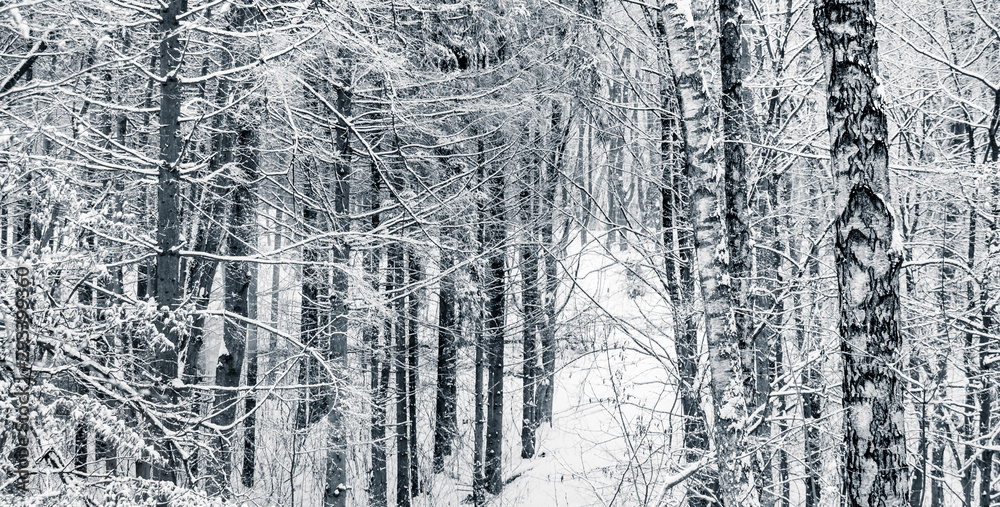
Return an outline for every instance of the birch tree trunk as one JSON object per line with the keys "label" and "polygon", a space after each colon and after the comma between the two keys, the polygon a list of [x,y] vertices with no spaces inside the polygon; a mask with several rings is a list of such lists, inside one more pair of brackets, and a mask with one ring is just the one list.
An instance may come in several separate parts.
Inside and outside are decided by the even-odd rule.
{"label": "birch tree trunk", "polygon": [[897,373],[901,358],[899,277],[903,253],[900,225],[892,209],[888,169],[887,122],[878,82],[878,63],[874,1],[816,0],[814,23],[827,68],[827,113],[831,143],[831,164],[836,180],[835,260],[839,299],[839,329],[844,367],[843,390],[846,428],[844,494],[845,506],[907,506],[909,482],[905,450],[903,385]]}
{"label": "birch tree trunk", "polygon": [[[663,17],[654,12],[649,12],[657,37],[658,57],[660,61],[660,155],[663,181],[661,188],[661,219],[667,287],[672,306],[673,333],[679,380],[678,386],[683,417],[683,446],[685,459],[688,464],[696,463],[708,453],[710,445],[705,412],[701,405],[698,357],[698,340],[696,315],[692,309],[695,299],[691,235],[686,226],[689,213],[687,198],[689,187],[685,172],[684,153],[675,80],[669,59],[670,55],[666,40],[668,28]],[[717,477],[706,467],[689,481],[686,497],[688,507],[707,507],[710,503],[710,497],[719,495]]]}
{"label": "birch tree trunk", "polygon": [[719,68],[716,43],[719,39],[713,11],[701,2],[692,2],[693,27],[673,3],[666,3],[660,11],[673,26],[667,32],[665,43],[673,72],[682,119],[682,141],[685,147],[685,169],[691,185],[690,217],[694,233],[694,259],[698,274],[705,313],[705,327],[708,344],[715,426],[713,433],[718,456],[720,491],[725,506],[758,506],[760,502],[750,465],[740,457],[747,423],[747,403],[742,376],[741,357],[733,320],[735,311],[731,294],[732,277],[729,272],[729,256],[724,219],[726,211],[724,164],[720,152],[723,131],[720,127],[719,106],[708,93],[716,93],[718,85],[703,76],[718,75],[710,69]]}

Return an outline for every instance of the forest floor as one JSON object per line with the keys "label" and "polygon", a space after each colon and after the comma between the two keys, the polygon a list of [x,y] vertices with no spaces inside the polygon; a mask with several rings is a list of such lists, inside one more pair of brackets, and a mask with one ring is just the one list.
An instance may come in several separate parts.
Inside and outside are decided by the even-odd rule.
{"label": "forest floor", "polygon": [[[676,457],[669,453],[671,436],[678,429],[679,419],[673,416],[676,385],[670,329],[670,310],[655,271],[635,253],[610,251],[592,241],[578,257],[579,241],[568,257],[580,259],[578,263],[565,269],[579,273],[574,285],[560,286],[560,303],[567,303],[562,311],[552,426],[546,423],[538,430],[536,457],[521,459],[521,340],[508,344],[506,361],[509,376],[505,379],[504,478],[508,483],[489,506],[593,506],[661,504],[676,493],[664,491],[662,484],[677,471]],[[464,434],[447,473],[428,478],[429,494],[417,497],[416,505],[457,506],[468,500],[471,490],[471,421],[460,421]],[[474,380],[472,359],[460,369],[460,392],[471,393]]]}

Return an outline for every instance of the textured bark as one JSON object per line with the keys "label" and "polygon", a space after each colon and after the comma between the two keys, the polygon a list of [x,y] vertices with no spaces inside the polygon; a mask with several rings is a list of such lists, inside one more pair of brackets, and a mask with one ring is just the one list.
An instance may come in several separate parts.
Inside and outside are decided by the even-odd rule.
{"label": "textured bark", "polygon": [[409,432],[407,404],[407,342],[404,288],[406,268],[405,261],[405,252],[400,244],[393,244],[388,247],[387,277],[391,277],[391,286],[396,290],[388,295],[395,300],[393,305],[395,310],[393,332],[395,342],[393,360],[395,371],[395,400],[396,466],[396,506],[407,507],[411,504],[410,457]]}
{"label": "textured bark", "polygon": [[694,232],[694,259],[698,274],[705,314],[705,328],[708,344],[715,424],[713,435],[718,456],[720,490],[723,504],[729,506],[756,506],[760,504],[751,467],[740,458],[747,419],[747,402],[744,390],[740,351],[736,336],[732,335],[734,310],[727,263],[729,258],[723,219],[720,212],[726,206],[723,162],[717,141],[721,133],[718,116],[707,92],[717,88],[717,83],[704,80],[701,69],[715,67],[718,33],[714,31],[713,13],[697,2],[691,5],[695,23],[691,27],[674,4],[666,4],[661,11],[671,25],[664,42],[670,57],[682,120],[682,141],[685,148],[685,169],[691,185],[690,218]]}
{"label": "textured bark", "polygon": [[[216,371],[216,384],[223,389],[217,392],[215,398],[216,414],[212,421],[221,428],[217,447],[220,461],[216,470],[216,480],[223,495],[229,497],[232,493],[231,480],[233,463],[232,450],[236,419],[236,406],[238,399],[234,388],[239,387],[245,355],[248,329],[247,320],[250,316],[250,286],[253,282],[248,261],[227,261],[224,276],[225,291],[224,304],[226,312],[234,316],[225,318],[223,329],[224,352],[219,356]],[[240,134],[240,150],[237,167],[239,172],[231,200],[229,225],[226,240],[228,254],[233,257],[249,257],[255,244],[256,230],[256,190],[254,182],[258,176],[255,132],[245,128]]]}
{"label": "textured bark", "polygon": [[421,274],[419,263],[414,254],[414,250],[410,249],[408,253],[408,263],[407,268],[410,293],[407,299],[407,310],[408,314],[407,325],[407,407],[409,430],[409,455],[411,490],[413,497],[421,493],[419,466],[417,410],[417,397],[419,364],[418,359],[419,291],[413,287],[420,282]]}
{"label": "textured bark", "polygon": [[822,468],[822,461],[820,434],[822,417],[821,395],[817,392],[822,383],[822,375],[818,367],[810,366],[803,375],[803,382],[806,387],[802,395],[803,416],[805,428],[804,434],[805,446],[805,507],[819,507],[821,498],[820,475]]}
{"label": "textured bark", "polygon": [[[455,278],[453,274],[444,274],[441,279],[439,293],[438,341],[436,405],[435,434],[433,460],[433,469],[436,474],[444,471],[444,457],[452,455],[452,443],[457,431],[457,393],[456,376],[458,320],[457,315]],[[450,247],[447,243],[441,254],[440,270],[443,274],[454,268],[454,254],[446,249]]]}
{"label": "textured bark", "polygon": [[520,260],[522,308],[522,408],[521,457],[527,459],[535,455],[535,433],[539,418],[538,393],[545,388],[538,385],[539,369],[538,339],[536,331],[540,326],[541,306],[538,282],[538,261],[536,225],[536,197],[533,190],[537,183],[538,160],[532,157],[525,162],[521,185],[520,202],[521,225],[525,235],[520,245]]}
{"label": "textured bark", "polygon": [[[317,265],[325,260],[323,253],[314,242],[308,242],[302,248],[301,316],[299,329],[302,342],[305,346],[322,350],[329,324],[324,307],[328,305],[329,289],[323,270]],[[301,359],[298,376],[299,385],[305,386],[303,396],[296,408],[295,426],[296,430],[304,430],[321,420],[329,407],[329,401],[320,388],[314,386],[322,382],[322,367],[313,355],[309,354]],[[318,210],[304,205],[301,219],[309,230],[322,230],[321,218]]]}
{"label": "textured bark", "polygon": [[[331,248],[332,260],[337,265],[331,275],[330,313],[331,335],[327,357],[336,378],[330,380],[340,380],[349,378],[347,358],[348,309],[348,280],[344,270],[350,260],[350,247],[345,241],[335,241]],[[342,87],[336,87],[337,124],[334,134],[336,149],[339,159],[334,164],[334,225],[336,232],[348,232],[350,228],[350,211],[351,149],[346,118],[352,115],[352,92]],[[347,493],[347,431],[344,426],[343,415],[346,409],[343,395],[335,395],[331,401],[331,408],[327,416],[327,444],[328,452],[323,505],[338,507],[346,505]]]}
{"label": "textured bark", "polygon": [[[469,272],[472,280],[482,297],[477,298],[476,316],[474,314],[475,330],[475,362],[474,425],[473,470],[473,502],[478,507],[485,505],[485,426],[486,422],[485,405],[484,363],[485,359],[485,299],[486,288],[483,284],[484,276],[480,276],[480,271],[475,267]],[[485,258],[487,249],[485,232],[488,219],[488,207],[485,199],[479,199],[477,213],[478,219],[477,240],[479,258]],[[486,159],[484,143],[481,139],[478,143],[477,164],[478,162],[477,178],[481,186],[485,184]]]}
{"label": "textured bark", "polygon": [[[159,163],[157,179],[156,284],[155,291],[157,307],[167,312],[157,324],[157,331],[164,336],[169,345],[155,348],[154,368],[161,385],[154,396],[167,403],[176,403],[178,393],[171,387],[178,374],[178,358],[177,347],[181,341],[181,334],[176,324],[170,322],[169,312],[177,311],[183,299],[183,286],[180,258],[182,228],[181,219],[181,192],[180,153],[181,149],[180,114],[183,92],[178,71],[181,65],[181,44],[178,35],[180,28],[178,16],[187,10],[186,0],[170,0],[161,11],[158,31],[161,37],[159,48],[159,75],[162,80],[159,113]],[[154,435],[155,449],[166,461],[162,467],[155,466],[150,475],[153,479],[175,482],[179,465],[176,450],[159,435]]]}
{"label": "textured bark", "polygon": [[[244,453],[240,470],[241,482],[244,487],[249,488],[253,487],[256,473],[257,437],[257,397],[255,388],[259,380],[258,355],[259,348],[258,343],[259,330],[257,325],[250,324],[248,328],[246,351],[246,384],[251,390],[246,394],[244,402],[243,443]],[[258,292],[257,288],[259,268],[255,262],[248,265],[250,283],[248,291],[248,318],[252,323],[259,318],[258,303]]]}
{"label": "textured bark", "polygon": [[901,351],[899,279],[903,253],[900,225],[892,211],[888,171],[887,122],[877,81],[878,65],[874,1],[817,0],[814,21],[827,69],[827,113],[831,143],[831,163],[836,182],[835,259],[840,311],[838,324],[844,368],[843,389],[846,428],[845,455],[844,500],[847,506],[870,506],[901,507],[908,504],[909,485],[904,434],[902,385],[894,366],[899,364]]}
{"label": "textured bark", "polygon": [[563,124],[561,103],[552,102],[549,148],[551,154],[545,164],[545,170],[540,186],[542,193],[537,215],[540,222],[540,237],[544,261],[544,281],[542,299],[545,319],[540,325],[542,368],[542,379],[539,383],[538,406],[540,411],[538,421],[552,422],[556,352],[557,305],[556,298],[559,283],[556,253],[559,249],[554,240],[554,219],[553,212],[559,176],[562,172],[564,156],[568,142],[570,121]]}
{"label": "textured bark", "polygon": [[[784,250],[784,242],[778,232],[778,201],[779,174],[773,173],[758,179],[758,214],[761,218],[760,242],[770,242],[770,249],[756,249],[756,275],[759,285],[753,289],[753,313],[755,317],[750,341],[754,347],[756,407],[763,407],[761,414],[762,421],[754,435],[761,462],[759,486],[763,504],[770,506],[780,503],[787,504],[790,497],[790,489],[787,451],[780,446],[773,453],[777,455],[778,479],[777,484],[771,484],[773,473],[770,442],[772,437],[769,417],[772,413],[769,400],[775,379],[780,377],[789,368],[785,363],[784,352],[779,333],[785,308],[784,300],[777,295],[788,281],[783,277],[782,258],[778,253]],[[778,421],[778,434],[783,435],[786,430],[787,400],[785,396],[779,396],[775,410]]]}
{"label": "textured bark", "polygon": [[502,487],[503,414],[504,368],[505,278],[506,271],[505,242],[504,178],[500,167],[487,180],[489,207],[484,239],[487,250],[488,268],[485,281],[487,312],[485,324],[485,356],[488,373],[486,388],[488,406],[486,412],[486,435],[484,469],[485,488],[488,493],[498,495]]}
{"label": "textured bark", "polygon": [[[740,355],[738,374],[746,401],[752,405],[746,411],[755,415],[743,424],[756,427],[751,438],[746,439],[743,444],[750,453],[750,475],[754,481],[754,496],[765,506],[773,505],[774,499],[770,492],[771,467],[767,450],[762,447],[768,440],[769,435],[767,419],[770,411],[768,396],[770,391],[769,342],[765,333],[755,331],[755,319],[761,314],[751,314],[750,289],[751,261],[756,256],[752,246],[747,178],[746,155],[743,142],[747,128],[746,109],[743,86],[743,69],[741,63],[742,31],[742,0],[719,0],[721,33],[720,52],[722,95],[722,118],[725,143],[723,147],[725,188],[725,227],[728,244],[728,262],[725,268],[729,283],[728,294],[732,323],[730,330]],[[768,259],[773,264],[777,259]]]}
{"label": "textured bark", "polygon": [[[458,434],[457,378],[458,342],[462,330],[456,281],[458,275],[454,271],[457,254],[467,239],[462,231],[463,226],[453,222],[442,224],[441,230],[440,267],[441,277],[438,295],[439,304],[438,317],[438,341],[436,391],[436,408],[433,460],[433,473],[442,473],[445,467],[445,457],[452,455],[454,441]],[[462,166],[451,159],[457,155],[448,150],[441,150],[441,155],[447,168],[444,178],[462,178]]]}
{"label": "textured bark", "polygon": [[[975,386],[974,377],[978,368],[978,364],[974,354],[975,332],[970,326],[964,337],[965,354],[964,361],[969,382],[966,389],[965,406],[965,420],[961,430],[965,443],[963,457],[964,470],[961,480],[964,501],[964,505],[969,507],[973,506],[973,492],[975,484],[975,469],[971,464],[974,457],[975,447],[971,444],[977,435],[976,426],[973,422],[975,415]],[[967,234],[967,267],[971,273],[975,271],[977,253],[977,220],[975,207],[970,206]],[[967,307],[970,313],[974,313],[977,303],[975,281],[971,278],[967,281],[966,290]],[[968,147],[971,160],[974,164],[976,160],[975,137],[969,128],[968,141]]]}
{"label": "textured bark", "polygon": [[[687,227],[689,211],[687,200],[689,188],[686,175],[677,96],[666,39],[668,28],[663,17],[656,13],[650,13],[657,36],[658,55],[661,65],[660,100],[660,155],[663,168],[663,183],[661,187],[661,216],[667,289],[673,309],[673,332],[679,380],[679,391],[683,416],[683,439],[685,458],[688,464],[696,463],[709,452],[709,437],[706,424],[706,415],[701,405],[698,358],[698,341],[696,315],[692,308],[695,300],[691,235]],[[686,497],[688,507],[705,507],[713,503],[709,500],[718,495],[717,477],[706,466],[689,481]]]}
{"label": "textured bark", "polygon": [[[367,342],[372,346],[370,365],[371,369],[371,403],[372,407],[371,426],[371,469],[369,473],[369,505],[373,507],[388,507],[387,450],[387,442],[386,437],[388,390],[390,379],[391,322],[387,321],[382,325],[376,325],[367,330],[368,336]],[[371,216],[371,231],[377,230],[381,222],[380,214],[382,182],[377,164],[374,160],[371,164],[371,187],[369,196]],[[382,250],[374,247],[366,258],[366,267],[375,293],[379,293]],[[390,294],[393,289],[390,278],[385,287],[385,294]]]}
{"label": "textured bark", "polygon": [[[234,460],[233,453],[238,397],[235,388],[239,387],[246,354],[249,329],[251,284],[256,282],[251,276],[251,264],[243,260],[226,261],[224,276],[224,309],[233,316],[225,319],[223,327],[224,352],[219,355],[215,373],[216,383],[221,389],[216,394],[214,423],[220,427],[217,447],[218,453],[215,473],[217,486],[224,497],[231,497],[233,490],[231,483]],[[258,140],[256,126],[240,122],[230,114],[226,114],[225,130],[218,140],[217,165],[223,167],[231,161],[235,162],[232,176],[225,178],[222,187],[232,189],[228,212],[229,222],[225,237],[228,256],[249,258],[256,244],[256,181],[259,177]],[[249,11],[238,7],[231,14],[230,29],[242,30],[248,20]],[[219,85],[220,107],[232,101],[228,80],[223,80]],[[247,451],[253,457],[253,447]]]}

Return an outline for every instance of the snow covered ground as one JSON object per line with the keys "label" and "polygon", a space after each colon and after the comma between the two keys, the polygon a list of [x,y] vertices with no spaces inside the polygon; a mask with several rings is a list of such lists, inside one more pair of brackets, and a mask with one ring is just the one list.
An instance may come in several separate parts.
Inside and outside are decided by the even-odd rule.
{"label": "snow covered ground", "polygon": [[[564,267],[578,274],[575,286],[565,282],[560,288],[560,303],[565,301],[558,337],[561,348],[557,366],[553,424],[539,428],[536,458],[520,458],[521,404],[520,379],[521,341],[511,339],[506,356],[504,478],[508,483],[490,506],[548,506],[665,505],[678,496],[676,491],[665,492],[662,484],[677,472],[677,456],[670,454],[671,435],[679,439],[679,418],[674,417],[676,376],[672,361],[670,309],[654,270],[634,252],[607,251],[594,241],[580,254],[578,264]],[[460,505],[471,493],[472,420],[460,420],[462,438],[448,472],[427,478],[430,494],[418,496],[415,505],[430,506]],[[474,367],[469,357],[460,369],[464,406],[471,406]],[[573,259],[580,248],[578,243],[567,257]],[[429,445],[431,433],[421,437]],[[516,313],[516,307],[508,306],[508,311]]]}

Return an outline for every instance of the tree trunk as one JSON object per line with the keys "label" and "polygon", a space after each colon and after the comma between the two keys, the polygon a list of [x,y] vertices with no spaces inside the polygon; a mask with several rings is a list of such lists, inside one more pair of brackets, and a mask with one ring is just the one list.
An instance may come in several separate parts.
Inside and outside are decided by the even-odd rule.
{"label": "tree trunk", "polygon": [[[957,286],[954,266],[949,263],[943,263],[939,269],[939,283],[938,298],[941,314],[939,330],[943,345],[946,349],[952,346],[949,317],[950,306],[953,302],[951,288]],[[931,452],[930,507],[943,507],[945,500],[945,483],[944,464],[945,452],[948,442],[938,440]],[[937,399],[935,403],[935,425],[938,435],[950,434],[949,422],[944,407],[948,395],[946,387],[948,368],[948,353],[940,350],[937,367]],[[946,241],[958,233],[959,209],[953,204],[948,204],[945,213],[945,225],[942,231],[942,247],[938,250],[941,258],[950,261],[954,260],[954,250],[946,246]]]}
{"label": "tree trunk", "polygon": [[[256,470],[257,430],[257,402],[256,387],[259,380],[258,371],[258,339],[259,331],[257,325],[249,324],[246,351],[246,384],[251,390],[245,395],[244,408],[245,419],[243,423],[244,427],[243,445],[244,449],[241,471],[241,483],[246,488],[253,488]],[[258,305],[258,292],[257,288],[259,268],[256,263],[248,263],[250,285],[248,291],[248,317],[251,322],[255,322],[259,318]]]}
{"label": "tree trunk", "polygon": [[[485,471],[485,432],[486,416],[484,411],[485,401],[484,367],[486,340],[485,312],[486,288],[483,283],[487,276],[481,276],[477,265],[470,270],[471,279],[478,292],[476,313],[473,317],[475,329],[475,376],[474,411],[473,486],[473,500],[476,507],[485,505],[486,480]],[[489,219],[487,205],[484,199],[480,199],[477,206],[478,226],[476,232],[479,258],[485,258],[488,247],[486,243],[486,224]],[[477,155],[477,180],[480,185],[485,186],[486,157],[484,143],[479,139]]]}
{"label": "tree trunk", "polygon": [[418,369],[419,365],[418,361],[419,345],[418,341],[419,311],[419,291],[415,288],[421,278],[420,266],[411,247],[408,253],[408,280],[410,293],[407,298],[408,314],[407,322],[408,326],[407,365],[407,408],[409,428],[409,454],[411,490],[413,497],[421,492],[419,468],[417,409]]}
{"label": "tree trunk", "polygon": [[711,30],[713,14],[697,2],[692,5],[695,26],[688,27],[687,19],[674,4],[666,4],[661,14],[674,24],[663,41],[671,62],[683,124],[682,135],[685,157],[685,167],[691,186],[690,210],[694,236],[694,258],[699,278],[705,313],[705,329],[708,345],[715,425],[714,434],[719,464],[720,488],[723,504],[732,507],[739,505],[756,506],[760,504],[752,468],[740,458],[748,414],[741,354],[737,341],[741,337],[735,331],[733,299],[731,295],[732,276],[728,272],[728,258],[723,219],[719,212],[726,205],[722,166],[716,142],[720,134],[718,120],[708,99],[707,90],[715,88],[716,84],[704,80],[701,70],[709,62],[716,61],[714,45],[719,36]]}
{"label": "tree trunk", "polygon": [[542,390],[538,384],[538,352],[536,330],[539,326],[540,313],[540,304],[538,286],[538,266],[535,201],[533,190],[537,183],[537,158],[531,157],[523,164],[526,173],[523,177],[520,198],[522,229],[527,236],[522,240],[520,250],[520,265],[522,289],[522,347],[523,351],[522,372],[522,407],[521,456],[527,460],[535,455],[535,434],[538,418],[538,392]]}
{"label": "tree trunk", "polygon": [[407,381],[407,342],[405,304],[405,275],[406,271],[405,254],[402,245],[392,243],[388,248],[387,276],[391,277],[391,284],[395,291],[388,294],[394,301],[395,312],[393,334],[395,338],[395,345],[393,363],[395,367],[395,419],[397,460],[396,467],[396,506],[407,507],[411,504],[410,458],[409,431],[407,405],[408,398]]}
{"label": "tree trunk", "polygon": [[[381,324],[377,324],[367,331],[369,335],[367,342],[371,344],[371,403],[372,407],[371,426],[371,468],[369,476],[369,506],[374,507],[388,507],[387,450],[386,430],[388,395],[390,372],[391,323],[387,321]],[[370,230],[374,231],[379,228],[381,221],[379,209],[381,205],[381,178],[376,161],[372,161],[371,174],[370,209],[372,213]],[[381,248],[373,248],[368,255],[366,268],[370,276],[374,292],[378,295],[380,286],[380,271],[382,252]],[[385,287],[385,294],[391,294],[394,289],[389,278]]]}
{"label": "tree trunk", "polygon": [[488,399],[484,472],[486,492],[497,495],[502,487],[502,476],[504,360],[505,288],[506,261],[505,257],[506,232],[504,190],[504,177],[499,166],[486,182],[489,202],[488,219],[485,228],[485,243],[489,264],[485,281],[487,312],[485,324],[485,353],[488,372],[487,393]]}
{"label": "tree trunk", "polygon": [[552,101],[551,125],[550,157],[545,166],[545,172],[540,187],[543,191],[536,215],[540,221],[540,238],[543,252],[545,276],[541,303],[544,309],[544,319],[541,330],[542,381],[540,383],[541,393],[537,395],[540,414],[536,417],[538,421],[552,422],[556,352],[557,304],[556,297],[559,283],[556,253],[558,249],[554,239],[554,220],[553,211],[559,176],[562,170],[564,156],[569,137],[569,121],[564,127],[562,119],[562,106],[558,102]]}
{"label": "tree trunk", "polygon": [[[243,260],[231,260],[226,263],[224,278],[225,289],[224,306],[228,315],[224,322],[223,335],[223,349],[219,355],[216,371],[216,385],[222,388],[216,394],[214,423],[221,427],[217,446],[219,463],[216,470],[216,481],[223,496],[228,497],[233,493],[231,485],[233,460],[232,447],[236,421],[238,397],[235,388],[239,387],[245,357],[250,305],[250,285],[256,281],[251,278],[249,262]],[[256,149],[256,133],[252,128],[244,127],[239,134],[240,144],[235,185],[232,195],[228,233],[226,237],[228,256],[248,258],[256,245],[256,185],[252,183],[258,178],[258,163]]]}
{"label": "tree trunk", "polygon": [[[755,316],[747,313],[750,308],[751,261],[755,256],[752,246],[748,202],[746,156],[743,141],[747,127],[746,108],[742,84],[743,68],[741,63],[742,31],[742,0],[719,0],[721,34],[720,50],[724,146],[723,150],[725,173],[725,227],[728,243],[728,263],[726,269],[730,285],[727,290],[732,314],[732,333],[741,357],[739,361],[742,390],[754,414],[744,424],[756,427],[753,439],[744,440],[750,454],[750,473],[754,481],[755,495],[763,505],[770,507],[775,502],[770,493],[771,469],[767,451],[763,447],[769,439],[769,400],[770,350],[767,332],[755,333]],[[764,255],[758,260],[773,263],[778,260]]]}
{"label": "tree trunk", "polygon": [[[180,342],[180,330],[172,323],[170,314],[178,309],[183,299],[183,281],[181,275],[180,251],[182,247],[180,154],[182,139],[180,128],[180,112],[183,94],[179,70],[181,63],[180,23],[178,16],[187,9],[186,0],[170,0],[161,12],[158,30],[161,37],[159,49],[159,75],[162,80],[159,113],[159,160],[157,194],[157,208],[156,301],[159,308],[167,312],[157,324],[157,331],[165,337],[171,347],[156,347],[154,368],[160,383],[153,400],[172,404],[177,402],[177,391],[171,387],[178,374],[178,361],[177,346]],[[154,448],[166,461],[163,467],[144,467],[143,474],[147,477],[175,483],[178,465],[176,449],[159,434],[154,434]]]}
{"label": "tree trunk", "polygon": [[[339,240],[332,244],[332,259],[339,267],[332,269],[330,303],[331,341],[327,356],[334,374],[341,380],[349,378],[347,358],[348,309],[348,280],[345,271],[350,261],[350,247],[345,241]],[[336,232],[345,233],[350,230],[350,202],[351,156],[350,137],[346,118],[351,117],[353,97],[350,90],[337,86],[336,91],[337,126],[334,137],[339,160],[334,163],[334,225]],[[331,406],[327,417],[328,427],[327,442],[328,450],[323,506],[342,507],[346,505],[347,491],[347,431],[344,426],[343,415],[346,409],[345,397],[342,393],[332,395]]]}
{"label": "tree trunk", "polygon": [[[976,437],[976,427],[973,423],[975,406],[975,384],[974,379],[978,364],[977,360],[973,357],[974,353],[975,333],[970,325],[965,334],[964,343],[966,352],[963,357],[966,367],[968,381],[965,400],[965,419],[962,429],[962,436],[965,441],[963,460],[964,472],[961,480],[964,502],[963,506],[972,507],[975,473],[975,469],[971,465],[975,452],[973,441]],[[967,243],[967,267],[970,272],[975,272],[977,243],[977,221],[975,204],[970,204]],[[971,277],[967,282],[966,289],[967,308],[972,315],[977,304],[975,282]],[[976,164],[975,136],[972,129],[968,127],[968,146],[971,163]],[[970,202],[974,203],[979,199],[977,194]]]}
{"label": "tree trunk", "polygon": [[[220,427],[217,446],[219,463],[215,467],[216,484],[224,497],[229,498],[232,494],[233,449],[238,399],[235,388],[239,387],[245,359],[251,303],[250,299],[251,285],[256,282],[251,276],[251,266],[246,260],[231,260],[226,262],[224,277],[224,308],[229,315],[225,318],[223,328],[223,349],[219,356],[215,373],[216,385],[222,388],[216,393],[214,423]],[[216,136],[216,156],[209,170],[226,167],[230,162],[236,161],[232,176],[223,179],[222,188],[232,188],[228,228],[225,235],[227,254],[232,257],[249,258],[256,246],[256,181],[259,177],[258,140],[256,125],[238,124],[238,119],[227,113],[223,132]],[[232,12],[229,25],[232,30],[242,31],[250,14],[246,9],[238,8]],[[233,100],[230,83],[223,79],[219,85],[219,107],[224,107]],[[216,227],[209,225],[206,232],[210,242]],[[208,219],[218,222],[220,215],[213,215]],[[215,262],[209,270],[214,279]],[[209,291],[204,294],[206,306],[210,295]],[[227,55],[225,63],[227,67],[232,63]],[[221,203],[222,199],[215,197],[214,202]],[[212,280],[203,280],[210,286]]]}
{"label": "tree trunk", "polygon": [[892,209],[888,169],[887,122],[877,81],[878,64],[874,1],[816,0],[814,23],[828,72],[827,111],[831,143],[831,166],[836,179],[835,261],[839,295],[841,348],[844,364],[843,390],[846,428],[844,494],[846,506],[907,506],[909,486],[903,422],[904,414],[903,385],[893,366],[899,364],[901,351],[899,277],[903,253],[900,226]]}
{"label": "tree trunk", "polygon": [[444,471],[444,458],[452,454],[452,443],[457,431],[457,409],[456,405],[457,391],[456,381],[457,369],[457,344],[458,324],[456,298],[455,275],[449,272],[454,268],[453,246],[447,239],[450,235],[445,231],[442,243],[440,269],[442,274],[439,293],[437,377],[435,433],[433,461],[433,469],[436,474]]}
{"label": "tree trunk", "polygon": [[[663,18],[656,14],[652,14],[655,26],[661,73],[660,88],[660,152],[663,182],[661,188],[661,218],[667,289],[672,307],[673,332],[679,380],[678,388],[683,416],[683,440],[685,460],[689,464],[698,463],[709,451],[709,439],[706,423],[706,415],[701,405],[698,358],[697,324],[692,306],[695,300],[691,242],[685,218],[689,213],[686,197],[688,184],[684,171],[684,147],[681,143],[681,126],[678,122],[678,103],[666,44],[667,28]],[[686,498],[688,507],[707,507],[711,498],[717,496],[717,479],[706,466],[689,483]]]}

